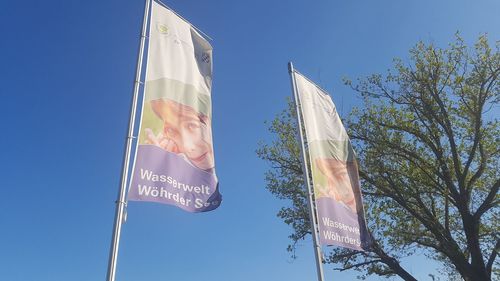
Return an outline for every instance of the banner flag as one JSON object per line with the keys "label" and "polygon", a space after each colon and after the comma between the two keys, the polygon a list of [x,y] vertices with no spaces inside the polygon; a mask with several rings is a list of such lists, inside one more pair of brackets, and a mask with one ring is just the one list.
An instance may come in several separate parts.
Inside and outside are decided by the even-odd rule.
{"label": "banner flag", "polygon": [[211,118],[212,52],[212,47],[192,26],[168,9],[152,0],[145,89],[139,133],[136,152],[128,195],[128,200],[156,202],[173,205],[190,212],[201,212],[213,210],[219,206],[222,198],[218,190],[218,182],[215,172],[214,155],[212,141]]}
{"label": "banner flag", "polygon": [[330,96],[320,88],[295,71],[295,79],[306,133],[315,199],[318,217],[320,245],[334,245],[357,250],[362,250],[368,246],[370,241],[365,220],[360,187],[358,171],[355,155],[348,136]]}

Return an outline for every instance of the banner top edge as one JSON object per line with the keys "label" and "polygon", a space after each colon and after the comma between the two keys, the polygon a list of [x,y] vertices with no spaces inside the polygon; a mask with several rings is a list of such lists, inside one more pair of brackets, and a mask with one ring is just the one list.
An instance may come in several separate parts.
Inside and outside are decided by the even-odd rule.
{"label": "banner top edge", "polygon": [[300,75],[304,78],[309,82],[311,83],[320,90],[326,95],[331,97],[330,93],[324,89],[316,83],[311,79],[309,78],[305,75],[300,72],[295,68],[293,69],[293,73],[296,73]]}
{"label": "banner top edge", "polygon": [[187,23],[205,38],[211,41],[214,41],[214,39],[212,38],[196,26],[189,21],[183,17],[173,9],[171,7],[159,0],[152,0],[152,1],[157,3],[169,10],[177,16],[183,20]]}

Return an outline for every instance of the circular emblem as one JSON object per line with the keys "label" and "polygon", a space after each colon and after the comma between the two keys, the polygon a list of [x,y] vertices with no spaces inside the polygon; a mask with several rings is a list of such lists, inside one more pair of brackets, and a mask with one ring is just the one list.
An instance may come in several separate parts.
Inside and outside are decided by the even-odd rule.
{"label": "circular emblem", "polygon": [[168,26],[165,26],[167,25],[161,23],[157,23],[156,26],[156,28],[160,34],[167,35],[169,34],[169,30]]}

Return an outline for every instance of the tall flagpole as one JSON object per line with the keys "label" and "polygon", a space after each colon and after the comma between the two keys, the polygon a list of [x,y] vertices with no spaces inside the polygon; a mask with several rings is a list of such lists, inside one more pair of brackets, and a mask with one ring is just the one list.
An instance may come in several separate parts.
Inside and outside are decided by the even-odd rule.
{"label": "tall flagpole", "polygon": [[137,61],[135,81],[134,81],[132,102],[130,112],[128,134],[127,134],[123,161],[120,187],[116,204],[116,208],[113,232],[108,265],[107,276],[107,281],[114,281],[116,276],[116,268],[119,245],[121,230],[121,228],[124,218],[126,203],[126,189],[128,178],[130,160],[132,143],[134,138],[133,134],[134,132],[138,98],[141,81],[140,82],[141,77],[145,40],[146,38],[147,22],[151,0],[145,0],[144,14]]}
{"label": "tall flagpole", "polygon": [[302,128],[301,115],[299,105],[300,100],[298,96],[297,91],[296,82],[294,73],[295,71],[292,62],[289,62],[288,66],[291,79],[292,89],[294,99],[296,108],[296,112],[301,146],[302,168],[303,171],[304,181],[307,186],[308,192],[308,207],[309,211],[314,248],[317,269],[318,281],[322,281],[324,280],[322,264],[322,258],[320,245],[318,243],[318,231],[316,221],[316,214],[315,209],[313,203],[313,194],[310,183],[309,178],[309,170],[307,165],[307,161],[305,152],[304,139]]}

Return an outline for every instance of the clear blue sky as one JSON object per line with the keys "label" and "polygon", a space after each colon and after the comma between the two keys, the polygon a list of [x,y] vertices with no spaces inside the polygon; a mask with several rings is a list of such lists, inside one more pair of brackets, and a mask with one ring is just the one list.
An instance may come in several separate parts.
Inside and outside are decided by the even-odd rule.
{"label": "clear blue sky", "polygon": [[[148,280],[289,281],[316,280],[311,240],[303,241],[298,251],[298,259],[293,262],[286,250],[291,229],[274,215],[286,202],[277,200],[265,190],[264,173],[268,167],[254,155],[258,141],[271,139],[263,122],[270,119],[284,107],[286,97],[291,95],[286,63],[291,59],[299,71],[309,76],[330,92],[345,115],[359,102],[354,93],[342,85],[341,78],[347,76],[353,78],[387,70],[394,57],[407,58],[408,49],[421,39],[445,47],[458,29],[469,45],[485,31],[492,41],[500,39],[500,2],[495,0],[464,1],[337,1],[171,1],[166,3],[214,39],[213,125],[217,170],[224,202],[215,212],[191,214],[167,205],[131,202],[128,209],[128,220],[123,229],[116,281]],[[143,5],[143,0],[113,1],[32,1],[0,1],[0,33],[3,39],[0,46],[1,108],[0,112],[1,148],[0,177],[2,181],[0,201],[0,279],[7,281],[105,280],[105,276],[130,103]],[[405,262],[406,268],[424,281],[434,266],[417,257]],[[354,272],[338,273],[328,264],[325,268],[327,280],[353,280],[356,276]]]}

